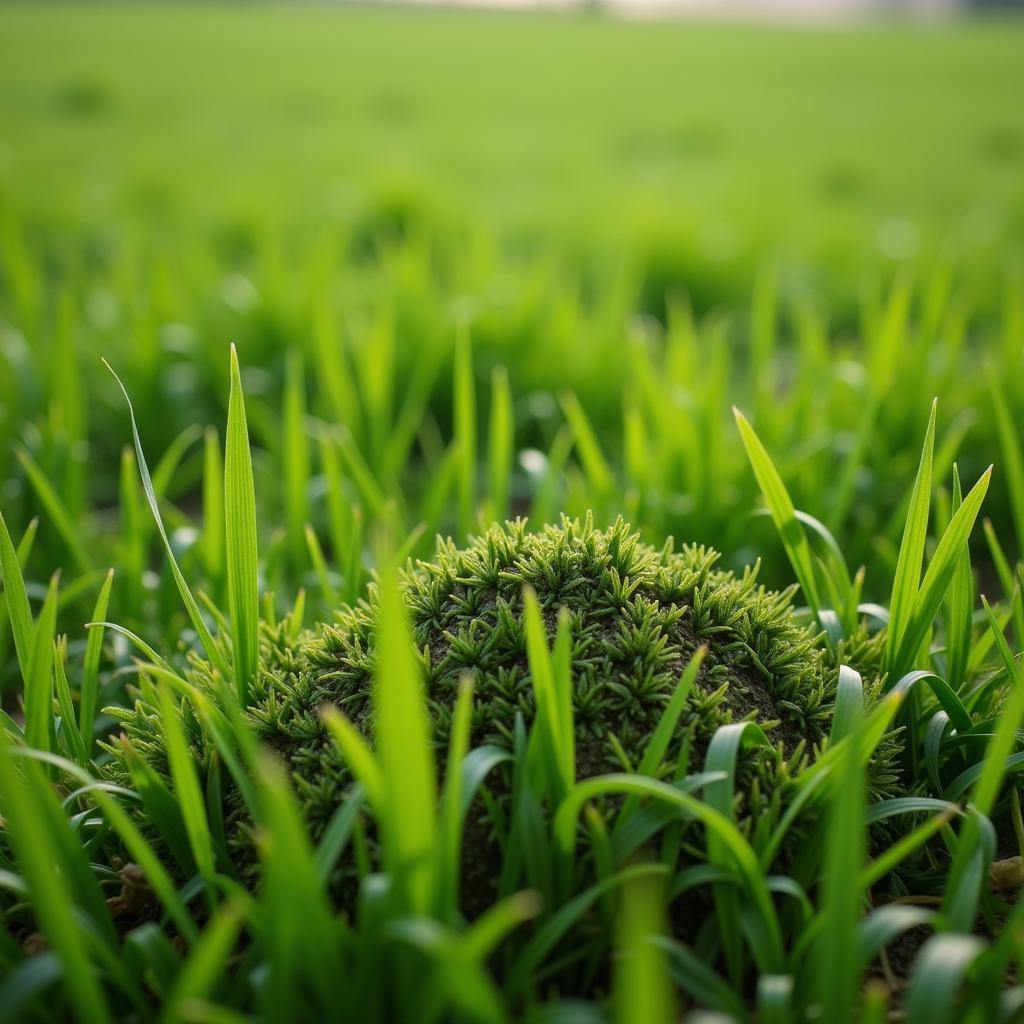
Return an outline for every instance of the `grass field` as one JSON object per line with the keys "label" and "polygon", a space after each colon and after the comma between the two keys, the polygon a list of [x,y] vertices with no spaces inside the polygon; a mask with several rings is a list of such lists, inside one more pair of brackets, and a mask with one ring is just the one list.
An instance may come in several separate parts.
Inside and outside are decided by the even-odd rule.
{"label": "grass field", "polygon": [[741,1021],[1022,1020],[1021,818],[1024,501],[1024,112],[1024,25],[1014,19],[800,28],[621,23],[596,13],[550,17],[323,5],[0,5],[0,1003],[1,1020],[669,1021],[684,1013]]}

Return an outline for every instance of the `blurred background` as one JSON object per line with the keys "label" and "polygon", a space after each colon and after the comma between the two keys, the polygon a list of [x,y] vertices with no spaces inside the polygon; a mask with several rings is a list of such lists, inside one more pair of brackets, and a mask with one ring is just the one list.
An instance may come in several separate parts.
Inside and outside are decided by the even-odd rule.
{"label": "blurred background", "polygon": [[[1000,424],[1019,422],[1024,242],[1024,28],[1013,5],[932,0],[616,0],[568,5],[561,11],[329,4],[5,4],[0,7],[0,501],[14,532],[41,516],[31,562],[37,583],[59,564],[90,572],[126,558],[138,579],[117,584],[124,611],[174,632],[173,593],[163,609],[152,534],[131,523],[130,435],[123,402],[99,358],[108,357],[132,393],[151,467],[163,463],[163,499],[183,552],[203,543],[204,428],[224,424],[229,342],[238,343],[249,399],[268,578],[282,595],[319,579],[302,530],[308,520],[322,537],[331,580],[354,594],[369,556],[356,524],[389,517],[422,555],[436,530],[462,536],[489,516],[530,513],[535,521],[592,508],[602,521],[624,512],[657,544],[666,533],[723,547],[731,564],[765,551],[767,580],[790,579],[770,530],[748,519],[758,495],[730,419],[733,402],[750,412],[802,508],[824,518],[884,590],[932,396],[940,394],[941,473],[973,477],[1002,452]],[[987,510],[1014,549],[1024,524],[1004,476],[994,483]],[[507,459],[492,406],[505,381],[512,415]],[[218,591],[213,541],[191,570]],[[458,379],[472,381],[472,404],[459,406]],[[340,480],[345,501],[332,509],[329,493]]]}

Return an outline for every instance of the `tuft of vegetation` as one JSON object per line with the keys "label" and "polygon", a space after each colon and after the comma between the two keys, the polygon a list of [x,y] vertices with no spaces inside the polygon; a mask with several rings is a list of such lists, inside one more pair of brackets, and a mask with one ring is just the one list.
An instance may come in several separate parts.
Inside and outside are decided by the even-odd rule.
{"label": "tuft of vegetation", "polygon": [[[560,711],[555,765],[563,794],[577,781],[612,772],[634,772],[671,783],[705,761],[718,730],[743,738],[734,811],[745,835],[774,829],[793,794],[794,780],[826,743],[834,712],[838,666],[808,627],[794,622],[790,601],[796,588],[778,594],[756,584],[756,568],[738,577],[715,569],[718,553],[702,547],[645,546],[621,519],[606,531],[596,530],[589,518],[530,534],[522,521],[493,527],[465,549],[440,541],[434,559],[404,571],[399,586],[415,640],[435,753],[448,750],[461,689],[471,685],[475,697],[466,738],[471,746],[491,749],[497,762],[488,776],[484,809],[461,856],[474,875],[464,894],[463,909],[478,909],[498,890],[510,821],[514,769],[508,756],[533,726],[551,689]],[[280,756],[296,789],[310,835],[319,841],[342,805],[354,779],[345,751],[333,741],[339,711],[366,739],[374,737],[373,684],[380,655],[381,591],[374,581],[365,600],[339,611],[330,623],[296,635],[288,622],[262,625],[261,672],[249,694],[248,720],[258,740]],[[120,717],[129,745],[109,749],[122,760],[141,754],[166,776],[168,743],[160,705],[142,699]],[[227,798],[227,846],[237,864],[252,860],[251,824],[237,789]],[[206,773],[217,747],[204,735],[193,707],[186,702],[184,713],[200,771]],[[197,662],[188,679],[214,702],[218,695],[214,665]],[[871,767],[876,797],[896,782],[889,762],[881,755]],[[862,667],[872,668],[878,643],[861,644]],[[555,642],[555,664],[548,663],[542,644]],[[877,669],[869,692],[880,690]]]}

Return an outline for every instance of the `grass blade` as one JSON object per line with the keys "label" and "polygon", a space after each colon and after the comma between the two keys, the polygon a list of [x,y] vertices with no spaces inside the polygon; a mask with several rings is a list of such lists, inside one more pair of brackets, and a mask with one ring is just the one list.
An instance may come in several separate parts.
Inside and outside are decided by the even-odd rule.
{"label": "grass blade", "polygon": [[912,492],[897,563],[890,603],[890,619],[887,646],[887,662],[891,675],[896,667],[901,643],[908,630],[916,607],[927,534],[931,497],[932,466],[937,408],[937,400],[933,400],[917,475]]}
{"label": "grass blade", "polygon": [[431,909],[436,851],[436,793],[435,768],[420,667],[395,569],[388,562],[380,577],[381,610],[377,642],[378,653],[373,686],[377,754],[382,775],[384,808],[381,822],[386,838],[386,856],[403,909],[415,913],[427,913]]}
{"label": "grass blade", "polygon": [[229,408],[226,434],[224,490],[226,557],[235,685],[239,703],[243,708],[248,706],[248,692],[258,670],[259,616],[257,531],[254,481],[244,401],[236,348],[232,345],[231,356]]}
{"label": "grass blade", "polygon": [[791,498],[774,464],[754,430],[742,413],[734,406],[733,412],[751,465],[797,579],[813,613],[817,616],[821,609],[810,546],[802,526],[798,520]]}
{"label": "grass blade", "polygon": [[104,633],[102,622],[106,619],[115,570],[110,569],[99,593],[90,621],[98,625],[89,630],[83,667],[80,694],[79,721],[79,733],[86,751],[91,752],[93,739],[97,700],[99,663],[102,652]]}
{"label": "grass blade", "polygon": [[0,512],[0,576],[3,582],[7,608],[17,656],[23,679],[28,679],[30,672],[30,662],[33,645],[33,621],[20,563],[4,519]]}
{"label": "grass blade", "polygon": [[210,660],[225,678],[229,678],[228,665],[218,644],[216,644],[176,559],[165,528],[143,450],[132,404],[126,388],[105,359],[104,364],[115,379],[124,396],[128,406],[137,461],[148,504],[154,517],[177,588],[188,613],[191,622]]}

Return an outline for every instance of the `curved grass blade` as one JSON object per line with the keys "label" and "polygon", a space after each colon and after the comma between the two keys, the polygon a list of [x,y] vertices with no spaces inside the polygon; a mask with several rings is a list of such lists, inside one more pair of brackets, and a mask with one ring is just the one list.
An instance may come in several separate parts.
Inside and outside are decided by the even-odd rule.
{"label": "curved grass blade", "polygon": [[797,579],[813,613],[817,617],[821,607],[810,546],[787,490],[774,464],[754,430],[740,410],[734,406],[733,411],[748,458]]}
{"label": "curved grass blade", "polygon": [[163,521],[142,446],[131,400],[123,383],[107,362],[102,361],[116,381],[124,396],[128,406],[137,461],[148,504],[154,517],[177,588],[188,613],[190,620],[209,659],[225,678],[231,678],[229,668],[220,647],[214,640],[174,555]]}

